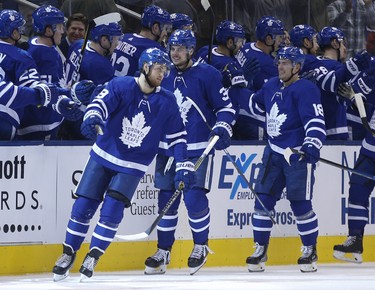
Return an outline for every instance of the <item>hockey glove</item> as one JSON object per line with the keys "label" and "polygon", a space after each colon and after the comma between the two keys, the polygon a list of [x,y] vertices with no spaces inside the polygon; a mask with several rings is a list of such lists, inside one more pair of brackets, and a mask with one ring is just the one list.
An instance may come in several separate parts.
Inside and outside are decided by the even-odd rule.
{"label": "hockey glove", "polygon": [[95,140],[98,134],[102,134],[104,126],[104,123],[102,117],[97,110],[88,110],[84,116],[83,121],[81,125],[81,133],[87,138],[93,140]]}
{"label": "hockey glove", "polygon": [[91,81],[89,80],[84,80],[74,84],[71,89],[71,95],[73,100],[79,105],[84,104],[82,105],[87,105],[90,103],[92,94],[97,86]]}
{"label": "hockey glove", "polygon": [[314,164],[318,162],[320,158],[320,150],[312,144],[310,143],[306,143],[301,147],[301,151],[304,152],[304,158],[307,163],[309,163]]}
{"label": "hockey glove", "polygon": [[354,97],[355,93],[351,85],[350,84],[345,82],[346,83],[341,83],[338,87],[338,91],[337,91],[339,96],[343,98],[351,104],[355,99]]}
{"label": "hockey glove", "polygon": [[52,107],[56,112],[60,114],[65,118],[70,121],[76,121],[80,119],[83,115],[83,112],[80,110],[78,105],[72,100],[66,96],[62,95],[60,95],[57,100],[56,104],[53,104]]}
{"label": "hockey glove", "polygon": [[357,78],[353,81],[352,86],[355,93],[361,93],[366,96],[367,95],[371,93],[371,92],[375,87],[375,67],[360,73]]}
{"label": "hockey glove", "polygon": [[368,68],[369,68],[370,64],[371,58],[370,54],[365,50],[362,50],[364,51],[358,53],[353,57],[346,61],[346,67],[350,73],[354,76],[360,72]]}
{"label": "hockey glove", "polygon": [[311,71],[307,71],[303,73],[302,72],[301,78],[311,81],[312,83],[317,84],[317,79],[318,73],[314,70],[309,70]]}
{"label": "hockey glove", "polygon": [[40,101],[41,99],[40,105],[45,107],[51,103],[56,103],[56,102],[58,99],[59,94],[60,94],[58,89],[55,85],[42,83],[40,83],[35,86],[35,89],[39,90],[40,97]]}
{"label": "hockey glove", "polygon": [[243,70],[234,62],[227,64],[224,68],[222,72],[222,82],[224,87],[227,88],[231,86],[243,87],[247,87],[247,82],[245,78]]}
{"label": "hockey glove", "polygon": [[185,161],[183,162],[177,162],[176,165],[176,169],[174,181],[176,190],[182,189],[186,191],[187,191],[192,188],[195,183],[195,177],[196,179],[194,165],[191,161]]}
{"label": "hockey glove", "polygon": [[260,70],[260,66],[259,61],[255,58],[250,58],[246,60],[242,68],[244,73],[245,78],[248,83],[252,83],[257,74]]}
{"label": "hockey glove", "polygon": [[231,127],[228,123],[224,122],[217,122],[213,128],[209,136],[211,140],[214,135],[216,135],[220,137],[216,144],[214,146],[216,150],[221,150],[225,149],[230,146],[231,141],[231,137],[233,134],[232,128]]}

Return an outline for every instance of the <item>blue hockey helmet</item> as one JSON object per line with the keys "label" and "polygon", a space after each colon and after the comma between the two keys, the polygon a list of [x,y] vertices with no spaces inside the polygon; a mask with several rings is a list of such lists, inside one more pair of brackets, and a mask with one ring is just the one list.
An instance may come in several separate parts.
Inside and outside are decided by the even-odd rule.
{"label": "blue hockey helmet", "polygon": [[216,36],[216,41],[221,44],[226,44],[227,39],[230,38],[245,38],[245,33],[244,29],[241,25],[234,22],[228,20],[224,20],[217,25],[216,29],[215,38]]}
{"label": "blue hockey helmet", "polygon": [[150,29],[154,23],[165,24],[171,24],[170,14],[165,10],[155,5],[151,5],[144,8],[141,18],[141,25]]}
{"label": "blue hockey helmet", "polygon": [[167,50],[169,53],[170,49],[170,46],[176,45],[179,46],[184,46],[188,49],[197,47],[196,46],[196,38],[193,31],[189,30],[181,30],[179,29],[174,31],[171,35],[168,40]]}
{"label": "blue hockey helmet", "polygon": [[292,29],[289,34],[290,34],[290,39],[293,45],[298,47],[302,47],[304,39],[306,38],[311,41],[312,41],[313,37],[317,34],[316,30],[312,27],[308,25],[297,25],[292,28]]}
{"label": "blue hockey helmet", "polygon": [[167,77],[169,74],[172,64],[167,53],[157,48],[148,48],[143,51],[139,59],[138,64],[139,69],[142,73],[143,66],[146,62],[150,68],[153,64],[158,64],[165,65],[167,69],[165,76]]}
{"label": "blue hockey helmet", "polygon": [[120,25],[116,22],[112,22],[114,23],[102,24],[94,27],[91,31],[90,35],[92,40],[96,42],[98,42],[102,36],[107,36],[111,39],[112,36],[121,36],[122,34],[122,29]]}
{"label": "blue hockey helmet", "polygon": [[[26,22],[23,17],[22,14],[14,10],[13,10],[6,9],[1,11],[0,16],[0,38],[9,38],[15,29],[20,29]],[[22,31],[19,32],[22,34]]]}
{"label": "blue hockey helmet", "polygon": [[56,8],[56,7],[49,5],[43,5],[38,8],[34,11],[32,15],[35,33],[44,33],[46,27],[51,26],[54,32],[57,24],[61,24],[65,21],[63,12]]}
{"label": "blue hockey helmet", "polygon": [[182,13],[174,13],[169,15],[172,23],[172,28],[173,30],[180,29],[186,29],[186,27],[192,27],[189,29],[192,29],[194,24],[192,19],[187,15]]}
{"label": "blue hockey helmet", "polygon": [[305,56],[301,48],[291,46],[289,47],[283,47],[278,50],[277,55],[275,61],[281,60],[285,60],[285,59],[289,60],[294,64],[300,63],[302,68],[305,58]]}
{"label": "blue hockey helmet", "polygon": [[344,39],[344,35],[343,31],[335,27],[326,26],[328,27],[324,27],[318,34],[317,37],[319,46],[322,48],[326,47],[331,45],[331,41],[335,39],[339,42],[342,42]]}
{"label": "blue hockey helmet", "polygon": [[263,41],[266,39],[267,35],[271,35],[273,39],[277,35],[284,35],[284,24],[278,19],[274,17],[270,16],[263,16],[257,21],[256,26],[256,36],[257,40],[259,40]]}

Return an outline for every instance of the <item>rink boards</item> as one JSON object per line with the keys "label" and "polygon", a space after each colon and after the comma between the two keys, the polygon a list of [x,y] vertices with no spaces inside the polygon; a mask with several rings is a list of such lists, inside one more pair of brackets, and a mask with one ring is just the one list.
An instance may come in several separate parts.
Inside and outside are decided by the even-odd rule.
{"label": "rink boards", "polygon": [[[0,274],[12,274],[50,271],[56,259],[61,254],[61,243],[64,239],[65,230],[73,201],[72,196],[88,157],[90,146],[47,146],[43,144],[29,144],[24,146],[1,146],[0,175],[1,182],[0,207],[0,255],[3,261]],[[209,256],[207,266],[245,266],[245,259],[253,250],[251,222],[254,199],[253,193],[237,174],[235,169],[223,152],[216,152],[212,189],[209,195],[211,212],[210,247],[215,253]],[[341,243],[345,238],[347,231],[346,221],[349,173],[325,164],[318,164],[313,204],[319,218],[319,232],[318,253],[320,262],[333,262],[332,248],[335,243]],[[141,232],[148,228],[157,215],[157,200],[158,190],[153,187],[154,171],[153,162],[140,184],[132,201],[132,208],[125,210],[125,217],[117,233],[124,234],[132,234]],[[294,219],[287,200],[283,199],[277,204],[277,213],[275,217],[279,227],[274,227],[269,252],[269,264],[294,264],[300,253],[300,244]],[[121,242],[116,239],[98,264],[97,269],[103,271],[142,269],[146,257],[153,253],[156,247],[156,236],[154,232],[147,240],[133,242]],[[252,185],[258,172],[264,144],[256,145],[232,145],[228,150]],[[191,236],[185,208],[181,205],[179,223],[170,267],[186,267],[187,258],[192,248]],[[322,157],[353,168],[360,147],[358,143],[344,146],[334,145],[325,145],[321,152]],[[366,230],[364,261],[375,261],[375,253],[371,249],[375,242],[375,195],[370,200],[370,220]],[[89,245],[85,244],[79,254],[73,271],[77,269]],[[95,223],[93,221],[90,233]]]}

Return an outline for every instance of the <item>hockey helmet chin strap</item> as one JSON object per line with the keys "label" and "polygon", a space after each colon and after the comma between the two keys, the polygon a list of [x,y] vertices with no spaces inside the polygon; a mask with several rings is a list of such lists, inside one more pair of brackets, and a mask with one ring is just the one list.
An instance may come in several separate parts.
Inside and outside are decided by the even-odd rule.
{"label": "hockey helmet chin strap", "polygon": [[110,53],[110,48],[112,47],[113,37],[114,36],[103,35],[103,36],[107,37],[108,40],[110,45],[109,44],[109,48],[107,48],[103,47],[102,42],[100,37],[99,44],[103,49],[104,51],[104,56],[108,56]]}
{"label": "hockey helmet chin strap", "polygon": [[154,84],[153,85],[149,78],[149,76],[151,73],[151,68],[152,67],[148,66],[149,69],[147,73],[146,73],[144,68],[142,71],[142,73],[145,77],[145,79],[148,85],[152,88],[154,88],[155,91],[156,88]]}

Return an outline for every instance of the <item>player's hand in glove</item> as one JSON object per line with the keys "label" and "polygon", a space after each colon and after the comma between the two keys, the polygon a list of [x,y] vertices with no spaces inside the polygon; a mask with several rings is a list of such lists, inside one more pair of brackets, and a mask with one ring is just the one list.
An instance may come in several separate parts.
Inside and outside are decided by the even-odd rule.
{"label": "player's hand in glove", "polygon": [[352,87],[349,83],[345,82],[346,83],[341,83],[338,87],[338,95],[351,103],[354,101],[354,97],[355,93]]}
{"label": "player's hand in glove", "polygon": [[368,69],[370,65],[371,57],[369,53],[366,50],[362,50],[364,51],[358,53],[353,57],[346,61],[346,67],[350,73],[354,76],[360,72],[361,71]]}
{"label": "player's hand in glove", "polygon": [[315,84],[317,83],[317,81],[318,73],[314,70],[309,70],[311,71],[307,71],[303,73],[302,72],[301,78],[308,80]]}
{"label": "player's hand in glove", "polygon": [[196,179],[194,165],[191,161],[185,161],[183,162],[177,162],[176,165],[176,169],[174,181],[176,190],[183,190],[187,191],[192,188],[195,183],[195,177]]}
{"label": "player's hand in glove", "polygon": [[233,133],[231,126],[228,123],[224,122],[217,122],[213,128],[209,136],[211,140],[211,138],[216,135],[219,136],[219,140],[216,143],[214,147],[218,150],[222,150],[225,149],[230,146],[231,140]]}
{"label": "player's hand in glove", "polygon": [[103,134],[104,123],[102,117],[98,111],[94,110],[89,110],[85,113],[81,127],[81,133],[87,138],[93,140],[95,140],[98,134]]}
{"label": "player's hand in glove", "polygon": [[260,66],[259,61],[255,58],[250,58],[246,60],[242,68],[245,78],[247,82],[252,83],[257,74],[260,70]]}
{"label": "player's hand in glove", "polygon": [[304,156],[303,157],[307,163],[309,163],[314,164],[318,162],[320,158],[320,149],[319,149],[312,144],[310,143],[306,143],[301,147],[301,151],[304,152]]}
{"label": "player's hand in glove", "polygon": [[374,89],[375,89],[375,67],[373,67],[365,71],[359,73],[359,74],[351,84],[355,93],[361,93],[366,96],[367,95]]}
{"label": "player's hand in glove", "polygon": [[60,94],[59,90],[55,85],[51,84],[40,83],[35,86],[35,89],[39,90],[40,100],[40,106],[44,106],[45,107],[50,104],[56,103]]}
{"label": "player's hand in glove", "polygon": [[243,70],[242,70],[236,62],[232,62],[232,63],[227,64],[224,68],[222,72],[222,82],[224,87],[227,88],[231,86],[243,87],[247,87],[247,82],[245,78]]}
{"label": "player's hand in glove", "polygon": [[92,94],[96,88],[96,86],[92,81],[88,80],[83,80],[81,81],[76,83],[72,86],[71,91],[71,95],[73,100],[79,105],[84,104],[82,105],[86,105],[90,103]]}
{"label": "player's hand in glove", "polygon": [[73,100],[64,95],[60,95],[56,103],[52,105],[52,107],[56,112],[60,114],[65,118],[70,121],[76,121],[80,119],[83,115],[83,113],[79,108],[78,104],[73,101]]}

